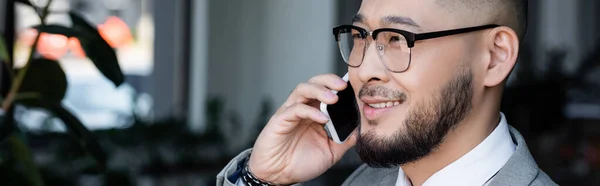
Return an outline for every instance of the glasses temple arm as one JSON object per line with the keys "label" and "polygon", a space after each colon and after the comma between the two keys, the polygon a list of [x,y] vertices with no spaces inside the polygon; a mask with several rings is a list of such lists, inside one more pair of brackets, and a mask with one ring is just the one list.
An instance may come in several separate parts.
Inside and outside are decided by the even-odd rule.
{"label": "glasses temple arm", "polygon": [[415,34],[415,41],[435,38],[465,33],[481,30],[486,29],[498,27],[500,25],[496,25],[492,24],[491,25],[487,25],[472,27],[463,28],[450,30],[441,31],[418,34]]}

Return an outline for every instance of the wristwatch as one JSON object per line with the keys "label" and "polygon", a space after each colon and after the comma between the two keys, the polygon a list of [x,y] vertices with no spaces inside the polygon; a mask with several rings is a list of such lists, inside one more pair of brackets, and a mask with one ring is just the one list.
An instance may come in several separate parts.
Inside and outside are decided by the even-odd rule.
{"label": "wristwatch", "polygon": [[246,162],[244,167],[241,173],[242,173],[242,180],[245,185],[250,186],[280,186],[280,184],[276,184],[272,183],[262,180],[257,177],[250,171],[249,164],[249,159],[250,155],[246,158]]}

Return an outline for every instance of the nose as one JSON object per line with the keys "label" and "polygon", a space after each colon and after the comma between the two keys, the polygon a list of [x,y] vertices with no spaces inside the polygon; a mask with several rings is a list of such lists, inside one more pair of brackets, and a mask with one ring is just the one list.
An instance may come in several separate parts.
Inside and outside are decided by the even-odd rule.
{"label": "nose", "polygon": [[380,82],[385,82],[389,81],[389,75],[387,70],[380,58],[378,52],[376,48],[378,43],[372,42],[365,50],[363,61],[361,65],[357,67],[357,74],[360,80],[364,85]]}

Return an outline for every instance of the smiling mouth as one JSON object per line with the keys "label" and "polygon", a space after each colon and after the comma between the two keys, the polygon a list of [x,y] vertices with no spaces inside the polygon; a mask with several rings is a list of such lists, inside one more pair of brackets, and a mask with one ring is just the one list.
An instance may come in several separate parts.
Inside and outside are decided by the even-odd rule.
{"label": "smiling mouth", "polygon": [[387,102],[374,103],[366,104],[369,106],[375,108],[387,108],[399,105],[402,102],[400,101],[389,101]]}
{"label": "smiling mouth", "polygon": [[405,100],[404,99],[396,100],[391,100],[379,99],[366,97],[360,100],[363,101],[364,106],[362,109],[365,119],[370,120],[375,120],[381,117],[390,111],[391,111],[403,104]]}

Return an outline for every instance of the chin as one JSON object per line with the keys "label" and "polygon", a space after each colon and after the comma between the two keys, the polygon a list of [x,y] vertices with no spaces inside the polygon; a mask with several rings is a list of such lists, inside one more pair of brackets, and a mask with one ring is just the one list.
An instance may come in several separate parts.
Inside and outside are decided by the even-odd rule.
{"label": "chin", "polygon": [[364,134],[368,132],[374,133],[378,136],[383,137],[391,137],[395,134],[397,134],[398,130],[403,130],[407,127],[403,126],[405,125],[403,118],[394,118],[394,120],[389,120],[383,119],[379,121],[369,121],[362,118],[363,119],[360,125],[360,134]]}

